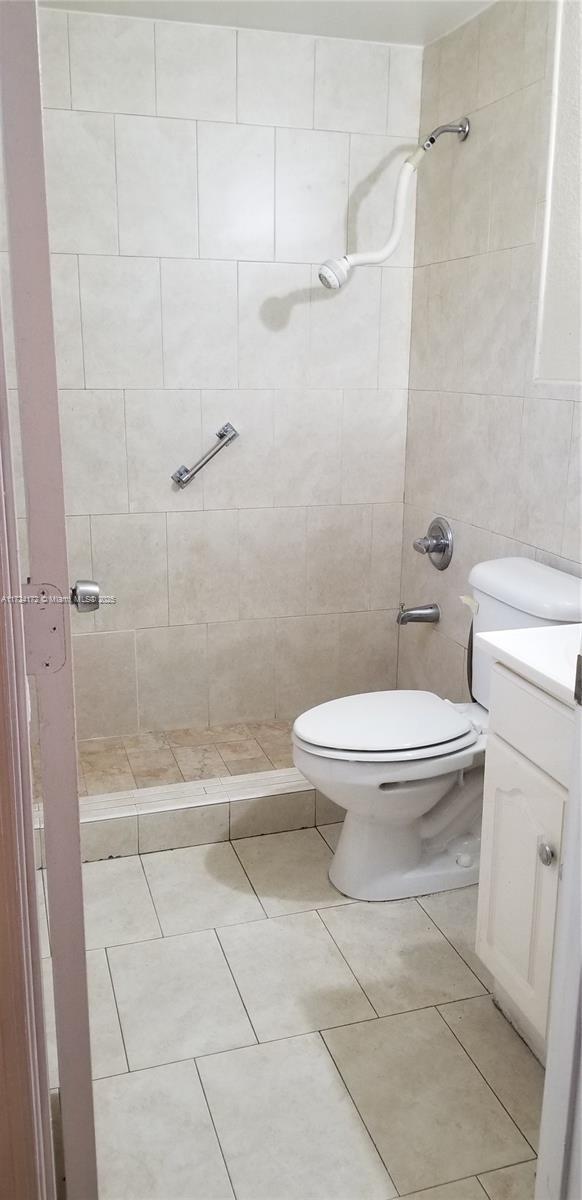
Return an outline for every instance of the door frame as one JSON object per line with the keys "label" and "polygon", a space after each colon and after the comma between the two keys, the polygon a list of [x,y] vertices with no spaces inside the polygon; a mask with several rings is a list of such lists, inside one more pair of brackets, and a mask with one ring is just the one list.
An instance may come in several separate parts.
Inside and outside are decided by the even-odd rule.
{"label": "door frame", "polygon": [[44,848],[52,957],[57,1051],[67,1200],[98,1200],[83,907],[68,573],[63,482],[53,322],[36,3],[32,0],[1,0],[0,5],[0,92],[14,343],[18,389],[30,564],[25,593],[30,602],[21,606],[28,675],[35,675],[38,709],[44,815]]}

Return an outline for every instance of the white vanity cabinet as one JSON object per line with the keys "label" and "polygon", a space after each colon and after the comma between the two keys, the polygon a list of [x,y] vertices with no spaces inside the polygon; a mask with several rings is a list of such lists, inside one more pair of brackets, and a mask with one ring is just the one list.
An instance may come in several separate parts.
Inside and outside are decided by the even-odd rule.
{"label": "white vanity cabinet", "polygon": [[494,977],[494,993],[538,1053],[543,1054],[546,1032],[555,922],[560,870],[561,841],[573,742],[573,710],[498,663],[492,669],[489,735],[486,756],[476,952]]}

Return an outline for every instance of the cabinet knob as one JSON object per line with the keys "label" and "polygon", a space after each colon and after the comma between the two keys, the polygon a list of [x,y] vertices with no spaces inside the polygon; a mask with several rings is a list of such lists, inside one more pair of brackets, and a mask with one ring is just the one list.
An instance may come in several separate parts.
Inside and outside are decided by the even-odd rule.
{"label": "cabinet knob", "polygon": [[541,862],[545,866],[550,866],[552,863],[555,857],[553,848],[547,843],[541,843],[538,848],[538,856]]}

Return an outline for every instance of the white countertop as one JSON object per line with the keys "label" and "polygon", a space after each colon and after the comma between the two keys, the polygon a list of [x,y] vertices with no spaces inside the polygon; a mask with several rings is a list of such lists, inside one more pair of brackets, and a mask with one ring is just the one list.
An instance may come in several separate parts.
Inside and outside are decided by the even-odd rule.
{"label": "white countertop", "polygon": [[577,655],[582,651],[582,624],[563,625],[509,630],[478,634],[475,640],[481,649],[491,654],[493,658],[565,704],[574,707],[574,687]]}

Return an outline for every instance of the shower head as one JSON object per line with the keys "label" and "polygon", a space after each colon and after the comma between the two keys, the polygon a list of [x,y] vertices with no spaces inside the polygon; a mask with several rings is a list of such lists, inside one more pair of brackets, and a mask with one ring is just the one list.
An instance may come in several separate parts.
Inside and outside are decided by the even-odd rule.
{"label": "shower head", "polygon": [[352,268],[347,256],[340,259],[330,259],[325,261],[319,269],[319,278],[321,282],[326,288],[333,289],[339,289],[347,280]]}

